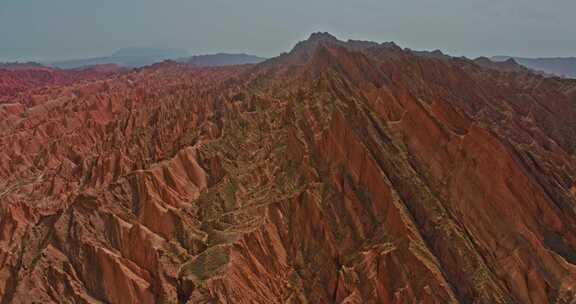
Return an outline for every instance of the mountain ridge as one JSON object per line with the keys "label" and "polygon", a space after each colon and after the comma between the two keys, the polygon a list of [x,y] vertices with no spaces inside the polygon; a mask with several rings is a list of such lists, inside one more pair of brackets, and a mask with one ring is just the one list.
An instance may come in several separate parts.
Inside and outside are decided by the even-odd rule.
{"label": "mountain ridge", "polygon": [[501,56],[495,56],[491,58],[495,61],[503,61],[512,58],[518,62],[530,68],[535,70],[544,72],[552,75],[564,77],[576,78],[576,57],[551,57],[529,58],[523,57]]}
{"label": "mountain ridge", "polygon": [[240,54],[222,53],[190,56],[187,52],[176,50],[149,48],[125,48],[117,51],[109,56],[53,62],[48,64],[49,66],[62,69],[73,69],[88,66],[107,64],[114,64],[125,67],[132,68],[137,68],[154,64],[167,60],[171,60],[204,66],[218,66],[242,64],[254,64],[266,60],[264,58],[248,54]]}
{"label": "mountain ridge", "polygon": [[526,69],[507,70],[496,64],[447,56],[436,52],[418,52],[387,44],[344,42],[323,34],[298,44],[292,51],[257,64],[221,67],[196,67],[171,61],[128,71],[112,77],[28,91],[12,105],[0,109],[0,278],[6,278],[0,286],[0,297],[4,303],[33,299],[40,302],[115,303],[371,303],[571,303],[576,297],[576,164],[572,156],[576,153],[576,81],[541,75]]}

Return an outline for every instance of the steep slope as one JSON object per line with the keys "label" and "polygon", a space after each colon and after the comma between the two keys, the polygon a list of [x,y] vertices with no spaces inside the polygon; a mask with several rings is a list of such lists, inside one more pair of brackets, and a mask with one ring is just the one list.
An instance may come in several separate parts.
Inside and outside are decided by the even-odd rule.
{"label": "steep slope", "polygon": [[575,174],[576,82],[522,72],[507,72],[470,61],[416,53],[390,44],[343,42],[323,32],[297,45],[291,52],[255,66],[200,68],[167,62],[114,77],[27,93],[44,102],[21,105],[5,113],[0,124],[0,303],[60,302],[73,303],[572,303],[576,299]]}

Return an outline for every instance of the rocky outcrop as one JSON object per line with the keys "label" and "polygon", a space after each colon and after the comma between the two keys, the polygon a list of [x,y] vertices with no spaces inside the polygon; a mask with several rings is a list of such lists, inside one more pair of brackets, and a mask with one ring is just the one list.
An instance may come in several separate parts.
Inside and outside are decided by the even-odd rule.
{"label": "rocky outcrop", "polygon": [[287,54],[254,66],[202,68],[167,62],[106,78],[26,91],[0,107],[0,298],[2,303],[408,303],[572,303],[576,297],[575,164],[573,160],[576,113],[573,81],[490,67],[472,61],[403,50],[394,45],[354,41],[342,42],[327,34],[316,34]]}

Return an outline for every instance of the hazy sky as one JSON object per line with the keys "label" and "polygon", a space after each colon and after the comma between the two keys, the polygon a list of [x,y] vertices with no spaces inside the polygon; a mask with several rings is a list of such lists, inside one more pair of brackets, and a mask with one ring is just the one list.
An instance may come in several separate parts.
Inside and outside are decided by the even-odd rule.
{"label": "hazy sky", "polygon": [[313,31],[328,31],[342,39],[352,38],[379,41],[396,41],[400,46],[418,49],[440,49],[454,55],[466,55],[472,57],[480,55],[554,56],[576,56],[576,0],[308,0],[63,0],[0,0],[0,61],[19,59],[38,59],[51,60],[106,55],[119,48],[137,46],[145,46],[184,49],[196,54],[224,51],[229,52],[245,52],[265,56],[273,56],[292,47],[296,41],[304,39]]}

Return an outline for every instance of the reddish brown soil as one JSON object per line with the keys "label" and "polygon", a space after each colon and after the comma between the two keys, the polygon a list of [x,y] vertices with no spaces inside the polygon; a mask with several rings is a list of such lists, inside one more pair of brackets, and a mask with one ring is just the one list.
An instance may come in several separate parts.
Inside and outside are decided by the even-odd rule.
{"label": "reddish brown soil", "polygon": [[88,67],[80,69],[66,70],[53,69],[39,65],[27,64],[14,64],[12,65],[0,65],[0,104],[13,101],[20,93],[25,93],[29,90],[42,87],[68,85],[78,82],[111,76],[120,72],[121,68],[115,65],[101,65]]}
{"label": "reddish brown soil", "polygon": [[286,54],[258,65],[217,68],[194,68],[169,62],[107,78],[27,90],[0,107],[0,303],[568,303],[576,300],[576,161],[576,82],[490,67],[472,61],[405,51],[394,45],[339,41],[318,33]]}

